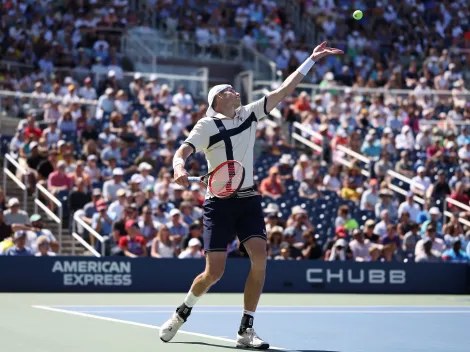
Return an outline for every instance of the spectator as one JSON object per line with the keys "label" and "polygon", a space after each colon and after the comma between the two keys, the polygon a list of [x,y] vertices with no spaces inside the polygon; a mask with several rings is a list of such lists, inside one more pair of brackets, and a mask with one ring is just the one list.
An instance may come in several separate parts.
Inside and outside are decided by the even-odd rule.
{"label": "spectator", "polygon": [[280,226],[273,226],[268,233],[268,254],[269,258],[274,259],[281,254],[281,244],[283,241],[283,228]]}
{"label": "spectator", "polygon": [[428,238],[431,240],[431,247],[435,254],[440,257],[445,250],[446,250],[446,246],[443,240],[437,237],[436,236],[436,227],[432,224],[428,224],[426,230],[425,237],[417,242],[415,249],[415,257],[418,258],[426,254],[424,244]]}
{"label": "spectator", "polygon": [[432,199],[433,201],[446,199],[445,198],[451,194],[451,190],[447,181],[446,180],[446,173],[443,169],[439,170],[437,174],[438,176],[438,180],[428,188],[427,194],[426,194],[428,198]]}
{"label": "spectator", "polygon": [[352,234],[354,239],[349,243],[349,248],[351,249],[353,260],[363,262],[370,261],[371,257],[369,253],[370,247],[371,249],[372,244],[369,239],[366,239],[363,232],[359,229],[355,229]]}
{"label": "spectator", "polygon": [[7,205],[9,209],[3,212],[3,218],[6,225],[11,225],[15,224],[24,225],[29,223],[29,217],[26,211],[20,209],[20,201],[16,198],[12,198],[8,201]]}
{"label": "spectator", "polygon": [[297,165],[294,167],[293,172],[293,178],[295,181],[302,182],[306,177],[306,176],[310,174],[313,175],[313,170],[310,164],[310,161],[307,155],[304,154],[299,157]]}
{"label": "spectator", "polygon": [[123,214],[125,207],[127,203],[126,194],[127,196],[127,192],[123,187],[116,192],[117,199],[109,205],[109,212],[114,214],[115,218],[121,218]]}
{"label": "spectator", "polygon": [[[91,226],[97,233],[106,238],[110,236],[112,231],[112,224],[115,219],[114,214],[109,213],[107,204],[105,200],[102,199],[96,202],[96,207],[97,213],[94,213]],[[90,242],[93,247],[95,244],[95,237],[90,235]]]}
{"label": "spectator", "polygon": [[431,181],[429,177],[425,176],[426,170],[427,169],[423,166],[419,166],[417,170],[417,176],[416,176],[412,178],[412,182],[410,187],[412,192],[413,192],[419,195],[424,196],[431,185]]}
{"label": "spectator", "polygon": [[[44,226],[41,215],[37,214],[33,214],[29,220],[32,228],[27,231],[27,247],[33,250],[35,254],[38,250],[39,246],[38,239],[41,237],[45,237],[47,240],[48,248],[50,248],[53,252],[58,253],[59,251],[59,244],[56,238],[49,229],[45,229]],[[30,232],[33,234],[34,242],[29,240],[30,237],[28,232]]]}
{"label": "spectator", "polygon": [[304,180],[300,183],[299,190],[299,196],[305,198],[310,199],[314,199],[322,196],[322,194],[317,186],[318,184],[317,179],[314,179],[313,174],[307,174]]}
{"label": "spectator", "polygon": [[141,218],[139,218],[138,225],[141,230],[142,235],[147,243],[151,243],[152,239],[157,235],[160,224],[153,216],[151,207],[147,205],[142,208]]}
{"label": "spectator", "polygon": [[381,243],[385,246],[390,244],[394,244],[394,248],[401,248],[401,242],[399,237],[397,233],[397,229],[396,225],[392,224],[388,224],[387,227],[386,231],[386,235],[382,236],[381,239]]}
{"label": "spectator", "polygon": [[376,224],[374,220],[370,219],[366,221],[364,225],[364,236],[366,240],[368,240],[373,244],[374,244],[378,243],[380,239],[379,235],[375,233],[375,228]]}
{"label": "spectator", "polygon": [[440,253],[434,250],[433,249],[433,240],[430,238],[426,238],[422,240],[421,239],[423,250],[416,257],[415,261],[418,262],[438,263],[441,262],[441,258]]}
{"label": "spectator", "polygon": [[300,206],[296,206],[292,208],[292,213],[287,222],[287,226],[286,231],[288,230],[293,232],[293,236],[294,243],[302,243],[302,234],[305,230],[312,229],[313,226],[308,219],[306,210]]}
{"label": "spectator", "polygon": [[302,259],[302,253],[299,247],[303,246],[303,242],[299,242],[295,241],[296,233],[293,227],[289,227],[291,228],[286,228],[283,233],[284,237],[284,241],[281,245],[281,253],[282,255],[282,250],[283,248],[287,248],[289,252],[289,256],[287,257],[291,257],[295,259]]}
{"label": "spectator", "polygon": [[323,181],[323,183],[326,189],[332,191],[339,192],[342,184],[340,178],[340,173],[339,166],[337,165],[332,165],[329,170],[328,175],[326,175]]}
{"label": "spectator", "polygon": [[112,172],[112,178],[104,183],[103,188],[103,197],[107,200],[112,202],[117,199],[117,194],[118,190],[127,188],[126,184],[123,181],[124,172],[121,168],[115,167]]}
{"label": "spectator", "polygon": [[77,178],[75,181],[75,186],[73,190],[69,193],[68,200],[69,210],[72,215],[77,211],[84,208],[90,201],[91,199],[90,195],[87,191],[85,184],[84,178]]}
{"label": "spectator", "polygon": [[429,224],[432,224],[437,233],[440,234],[442,233],[442,227],[441,214],[440,210],[436,207],[432,207],[431,209],[430,207],[429,213],[430,219],[423,222],[422,226],[421,227],[421,233],[424,234]]}
{"label": "spectator", "polygon": [[410,224],[410,230],[406,233],[405,234],[403,238],[402,249],[405,253],[412,253],[414,257],[416,244],[421,238],[420,234],[419,233],[419,226],[418,224],[414,222]]}
{"label": "spectator", "polygon": [[4,213],[7,211],[4,211],[0,206],[0,242],[8,238],[14,233],[20,231],[25,231],[31,228],[27,225],[21,224],[10,224],[10,225],[5,222]]}
{"label": "spectator", "polygon": [[317,260],[323,257],[321,246],[317,243],[317,239],[315,233],[313,229],[308,229],[310,230],[306,230],[302,235],[302,238],[304,242],[304,245],[302,249],[302,257],[305,259],[313,260]]}
{"label": "spectator", "polygon": [[184,222],[183,224],[180,210],[176,209],[172,209],[169,214],[170,216],[170,221],[166,224],[169,230],[171,235],[172,241],[179,245],[182,243],[183,238],[189,234],[189,230],[187,225]]}
{"label": "spectator", "polygon": [[401,157],[400,159],[395,166],[395,171],[407,177],[412,178],[414,175],[413,168],[413,164],[411,160],[409,160],[409,155],[408,151],[402,151],[400,155]]}
{"label": "spectator", "polygon": [[374,179],[370,179],[369,184],[369,188],[365,191],[362,193],[360,207],[361,210],[365,210],[374,211],[379,198],[378,195],[378,183],[377,179],[372,178]]}
{"label": "spectator", "polygon": [[279,255],[275,256],[274,259],[277,260],[291,260],[296,259],[292,256],[291,252],[291,248],[288,243],[284,242],[285,243],[282,243],[280,247],[281,247]]}
{"label": "spectator", "polygon": [[386,208],[380,212],[380,217],[381,221],[375,225],[374,230],[373,232],[380,237],[384,237],[387,233],[387,229],[388,227],[391,223],[389,212]]}
{"label": "spectator", "polygon": [[[455,185],[455,190],[451,193],[450,198],[453,200],[461,203],[468,206],[470,203],[470,199],[466,193],[466,186],[461,182],[457,182]],[[449,202],[448,204],[448,208],[453,212],[458,212],[462,209],[458,207]]]}
{"label": "spectator", "polygon": [[126,236],[122,236],[119,240],[119,247],[123,250],[124,256],[133,258],[140,257],[147,257],[148,253],[145,239],[141,235],[140,229],[137,224],[134,220],[127,220],[125,224],[125,229],[128,235]]}
{"label": "spectator", "polygon": [[340,237],[335,243],[332,249],[328,258],[328,261],[344,261],[352,259],[352,254],[350,249],[345,239],[341,238]]}
{"label": "spectator", "polygon": [[57,161],[57,166],[56,170],[51,173],[48,178],[48,189],[52,194],[57,195],[59,192],[71,190],[72,186],[73,186],[73,182],[72,178],[67,175],[65,171],[66,164],[63,160]]}
{"label": "spectator", "polygon": [[176,244],[172,241],[170,231],[166,225],[161,225],[157,235],[152,241],[151,256],[154,258],[174,258],[176,249]]}
{"label": "spectator", "polygon": [[36,257],[51,256],[56,256],[56,253],[50,250],[50,242],[47,236],[43,235],[42,235],[38,237],[37,241],[37,245],[38,251],[35,255]]}
{"label": "spectator", "polygon": [[278,198],[286,191],[280,180],[279,175],[279,170],[275,167],[271,167],[269,171],[269,176],[262,180],[260,187],[260,191],[262,195],[267,197],[274,198]]}
{"label": "spectator", "polygon": [[26,232],[24,231],[17,231],[14,235],[14,246],[11,247],[7,249],[4,255],[7,256],[33,256],[33,252],[30,248],[26,247]]}
{"label": "spectator", "polygon": [[376,218],[377,218],[381,217],[383,210],[387,210],[388,211],[388,215],[391,221],[396,221],[398,214],[397,207],[392,203],[393,194],[390,190],[386,189],[382,189],[379,193],[379,200],[375,207],[375,212]]}
{"label": "spectator", "polygon": [[192,238],[188,243],[188,248],[179,254],[178,258],[181,259],[198,259],[202,258],[201,247],[201,242],[196,238]]}
{"label": "spectator", "polygon": [[406,200],[402,203],[401,203],[398,209],[398,218],[402,216],[403,212],[407,212],[409,215],[410,219],[412,222],[416,222],[419,214],[421,210],[420,206],[416,203],[414,201],[414,193],[410,191],[407,193]]}
{"label": "spectator", "polygon": [[452,242],[452,248],[447,249],[442,255],[442,257],[443,261],[447,262],[456,263],[468,263],[470,259],[469,258],[468,256],[462,248],[462,244],[461,239],[457,237]]}

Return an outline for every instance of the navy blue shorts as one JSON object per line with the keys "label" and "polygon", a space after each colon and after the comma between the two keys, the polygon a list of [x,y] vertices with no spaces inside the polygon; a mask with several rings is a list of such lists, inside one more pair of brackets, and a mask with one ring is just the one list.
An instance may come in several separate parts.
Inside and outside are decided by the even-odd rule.
{"label": "navy blue shorts", "polygon": [[229,243],[237,236],[241,244],[253,236],[267,239],[263,212],[261,205],[261,195],[244,198],[236,198],[222,199],[214,198],[205,200],[204,205],[203,224],[204,228],[203,232],[204,246],[205,252],[225,252]]}

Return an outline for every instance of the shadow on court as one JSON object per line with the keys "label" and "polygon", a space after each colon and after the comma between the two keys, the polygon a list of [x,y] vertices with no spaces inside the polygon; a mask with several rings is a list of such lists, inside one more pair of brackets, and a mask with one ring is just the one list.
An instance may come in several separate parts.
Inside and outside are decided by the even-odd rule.
{"label": "shadow on court", "polygon": [[[222,348],[226,349],[230,349],[238,351],[243,351],[244,349],[234,347],[230,346],[211,343],[201,342],[186,341],[184,342],[173,342],[173,344],[179,344],[198,345],[205,346]],[[264,350],[267,352],[320,352],[340,352],[338,351],[314,350],[299,349],[291,350],[283,350],[270,348],[269,350]],[[248,350],[253,350],[251,349],[245,349]]]}

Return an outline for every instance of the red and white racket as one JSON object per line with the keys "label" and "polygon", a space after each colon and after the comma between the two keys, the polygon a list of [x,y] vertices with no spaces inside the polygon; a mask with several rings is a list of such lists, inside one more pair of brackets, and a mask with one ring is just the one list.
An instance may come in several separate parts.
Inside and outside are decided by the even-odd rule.
{"label": "red and white racket", "polygon": [[236,193],[241,187],[244,181],[245,174],[245,170],[242,164],[235,160],[228,160],[218,166],[211,172],[203,176],[197,177],[188,177],[188,182],[201,182],[207,185],[210,191],[215,197],[223,199],[229,198],[235,195]]}

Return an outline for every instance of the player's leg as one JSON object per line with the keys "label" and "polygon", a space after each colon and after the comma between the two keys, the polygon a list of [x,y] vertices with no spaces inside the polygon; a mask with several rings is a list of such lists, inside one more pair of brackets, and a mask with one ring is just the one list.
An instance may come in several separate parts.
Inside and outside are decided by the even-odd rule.
{"label": "player's leg", "polygon": [[269,344],[257,336],[253,328],[255,314],[265,281],[267,256],[266,241],[266,233],[263,214],[259,197],[251,197],[253,198],[242,199],[244,212],[237,225],[238,237],[243,244],[250,258],[251,264],[251,269],[245,285],[244,298],[244,309],[240,325],[237,336],[237,346],[261,349],[265,349],[269,348]]}
{"label": "player's leg", "polygon": [[192,309],[197,302],[222,276],[225,269],[227,244],[234,238],[235,218],[230,210],[233,206],[231,200],[227,200],[223,202],[219,200],[207,200],[204,204],[204,230],[203,234],[206,257],[206,266],[204,272],[196,277],[186,297],[183,302],[169,320],[163,324],[160,330],[160,339],[165,342],[169,342],[188,318],[191,313]]}

